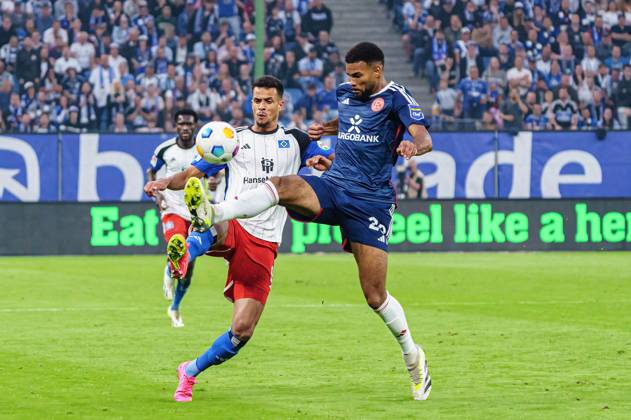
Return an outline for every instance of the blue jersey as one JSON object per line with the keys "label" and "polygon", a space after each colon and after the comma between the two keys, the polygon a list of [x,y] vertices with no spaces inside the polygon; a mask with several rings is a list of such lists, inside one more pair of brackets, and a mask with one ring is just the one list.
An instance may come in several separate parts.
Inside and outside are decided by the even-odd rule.
{"label": "blue jersey", "polygon": [[386,87],[365,101],[357,99],[351,91],[350,83],[341,84],[337,89],[338,111],[339,115],[338,138],[335,150],[335,157],[332,167],[322,175],[354,197],[373,201],[383,201],[394,202],[395,196],[390,180],[393,166],[398,156],[396,150],[407,128],[415,123],[430,127],[418,103],[403,86],[390,82]]}

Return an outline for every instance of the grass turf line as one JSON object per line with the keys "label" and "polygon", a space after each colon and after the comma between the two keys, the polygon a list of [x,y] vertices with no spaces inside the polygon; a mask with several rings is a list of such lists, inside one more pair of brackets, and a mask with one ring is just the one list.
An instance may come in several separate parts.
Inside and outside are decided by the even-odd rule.
{"label": "grass turf line", "polygon": [[0,373],[0,417],[40,418],[77,417],[162,418],[180,415],[196,418],[464,418],[625,418],[631,410],[631,263],[630,253],[535,253],[521,254],[393,254],[390,259],[389,290],[404,306],[413,336],[428,352],[434,388],[429,402],[413,402],[398,346],[377,316],[364,303],[350,255],[280,256],[275,268],[272,294],[253,339],[235,359],[201,374],[191,404],[175,404],[171,399],[176,383],[175,368],[180,361],[195,357],[228,327],[232,307],[222,296],[226,267],[221,259],[205,258],[197,264],[193,284],[181,307],[186,325],[185,329],[171,329],[161,291],[164,258],[158,256],[1,258],[2,285]]}

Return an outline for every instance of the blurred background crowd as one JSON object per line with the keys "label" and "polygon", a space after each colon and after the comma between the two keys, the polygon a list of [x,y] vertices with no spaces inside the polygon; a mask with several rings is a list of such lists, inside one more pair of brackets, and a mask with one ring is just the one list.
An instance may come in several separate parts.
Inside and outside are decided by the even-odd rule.
{"label": "blurred background crowd", "polygon": [[[2,19],[0,30],[0,131],[31,133],[104,131],[117,132],[174,132],[172,117],[177,110],[188,106],[198,112],[202,120],[224,120],[236,126],[248,124],[251,118],[250,97],[255,54],[254,9],[253,0],[0,0]],[[279,77],[287,86],[286,107],[282,117],[284,124],[304,128],[308,122],[330,118],[336,111],[335,85],[345,80],[345,73],[338,49],[329,36],[334,21],[331,12],[322,0],[267,0],[265,72]]]}
{"label": "blurred background crowd", "polygon": [[528,130],[626,129],[630,127],[631,109],[631,10],[628,2],[601,0],[384,0],[401,35],[403,47],[415,74],[426,78],[435,97],[432,113],[434,129]]}

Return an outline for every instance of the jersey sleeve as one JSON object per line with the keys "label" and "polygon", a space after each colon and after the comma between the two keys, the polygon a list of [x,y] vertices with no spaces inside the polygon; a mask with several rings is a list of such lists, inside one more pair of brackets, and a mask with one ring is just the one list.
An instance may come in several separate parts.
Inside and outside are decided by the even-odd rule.
{"label": "jersey sleeve", "polygon": [[164,166],[165,162],[163,158],[165,147],[158,146],[155,150],[151,158],[150,163],[150,167],[151,171],[155,174],[156,173]]}
{"label": "jersey sleeve", "polygon": [[301,165],[304,166],[307,160],[312,157],[319,155],[327,157],[331,154],[331,151],[321,145],[320,141],[315,141],[310,138],[307,133],[301,130],[295,128],[286,131],[286,133],[291,135],[295,138],[298,143],[300,151],[300,155]]}
{"label": "jersey sleeve", "polygon": [[311,141],[305,150],[301,157],[301,166],[305,166],[307,160],[312,157],[320,155],[321,156],[327,157],[333,153],[329,148],[325,148],[321,146],[320,141]]}
{"label": "jersey sleeve", "polygon": [[429,128],[431,124],[429,120],[426,120],[421,108],[417,101],[410,95],[408,91],[403,88],[399,89],[397,88],[393,93],[393,111],[401,122],[406,128],[412,125],[417,124],[422,125]]}
{"label": "jersey sleeve", "polygon": [[226,168],[228,164],[212,164],[207,162],[199,156],[190,164],[202,172],[208,177],[216,175],[218,172]]}

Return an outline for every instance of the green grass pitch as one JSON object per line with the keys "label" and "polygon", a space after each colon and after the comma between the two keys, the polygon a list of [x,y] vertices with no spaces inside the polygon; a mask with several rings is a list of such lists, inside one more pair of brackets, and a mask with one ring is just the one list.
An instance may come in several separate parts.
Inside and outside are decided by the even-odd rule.
{"label": "green grass pitch", "polygon": [[226,268],[222,259],[205,258],[198,263],[192,287],[182,306],[186,328],[171,329],[161,288],[163,260],[162,256],[0,258],[2,301],[0,308],[0,418],[221,418],[248,419],[321,418],[455,419],[540,418],[629,418],[631,411],[631,253],[574,253],[482,254],[392,254],[389,271],[389,291],[403,303],[414,338],[427,348],[434,388],[428,402],[413,402],[398,346],[378,317],[363,302],[352,257],[345,255],[279,256],[270,299],[253,339],[236,358],[201,375],[191,404],[173,403],[177,364],[202,352],[228,325],[232,307],[222,296]]}

